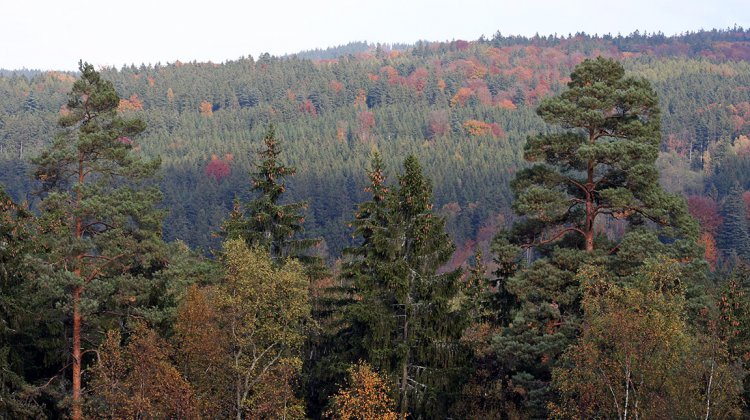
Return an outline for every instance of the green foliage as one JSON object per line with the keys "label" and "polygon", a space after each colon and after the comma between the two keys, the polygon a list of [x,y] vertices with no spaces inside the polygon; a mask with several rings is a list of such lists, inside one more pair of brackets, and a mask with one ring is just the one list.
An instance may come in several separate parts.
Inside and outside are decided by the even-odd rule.
{"label": "green foliage", "polygon": [[680,281],[685,266],[674,260],[661,258],[648,260],[629,285],[619,287],[601,269],[594,266],[583,267],[578,274],[583,290],[583,332],[579,340],[565,352],[561,366],[554,371],[554,384],[561,394],[562,405],[551,404],[553,418],[625,418],[629,416],[664,418],[668,417],[689,418],[703,417],[732,418],[739,416],[739,395],[740,383],[727,358],[726,347],[716,338],[693,336],[686,323],[685,301]]}
{"label": "green foliage", "polygon": [[445,221],[432,213],[431,186],[415,157],[407,157],[396,187],[390,190],[386,187],[379,156],[375,155],[370,173],[372,200],[361,204],[354,230],[363,242],[349,252],[354,258],[343,271],[352,281],[358,300],[347,308],[345,315],[351,326],[350,344],[362,352],[362,357],[387,376],[399,389],[399,411],[416,417],[423,416],[433,417],[446,415],[452,393],[456,391],[462,372],[462,347],[458,340],[465,325],[465,314],[452,304],[460,289],[460,270],[439,273],[437,269],[447,263],[454,249],[444,230]]}
{"label": "green foliage", "polygon": [[[683,198],[665,192],[659,184],[655,163],[659,146],[659,112],[655,93],[644,79],[625,76],[624,68],[614,60],[601,58],[585,60],[572,72],[569,87],[559,95],[542,101],[537,112],[548,123],[560,125],[565,131],[554,131],[530,137],[525,149],[525,158],[542,163],[520,171],[511,185],[518,196],[512,207],[523,219],[495,239],[498,268],[491,293],[486,299],[500,315],[496,320],[502,330],[491,342],[499,365],[497,384],[506,394],[501,398],[534,417],[548,415],[547,404],[556,399],[550,386],[552,369],[559,365],[561,356],[575,341],[581,332],[582,307],[579,271],[590,264],[615,273],[617,282],[628,282],[647,258],[661,252],[689,262],[693,270],[684,283],[694,288],[703,283],[706,266],[695,244],[697,225],[688,212]],[[620,223],[624,233],[604,236],[601,227],[603,223]],[[525,250],[525,265],[520,263],[521,250]],[[657,235],[670,240],[669,246]]]}
{"label": "green foliage", "polygon": [[[103,79],[90,64],[80,62],[81,77],[73,84],[67,105],[67,113],[60,118],[59,125],[63,130],[49,147],[32,161],[36,166],[34,174],[41,186],[38,246],[35,253],[41,274],[34,279],[38,288],[46,291],[49,307],[61,312],[56,317],[72,317],[73,331],[72,349],[73,367],[73,417],[80,418],[82,341],[96,345],[100,338],[94,326],[108,318],[124,316],[143,294],[148,294],[148,283],[144,281],[162,262],[161,224],[163,213],[154,207],[162,196],[157,188],[146,184],[159,166],[159,159],[146,161],[134,152],[131,138],[145,130],[143,120],[125,118],[117,113],[119,99],[112,83]],[[82,322],[85,318],[87,328],[82,334]]]}
{"label": "green foliage", "polygon": [[[302,366],[301,349],[305,339],[305,325],[310,319],[310,308],[308,298],[308,281],[300,264],[292,259],[287,261],[281,266],[275,266],[263,248],[250,249],[242,239],[230,239],[225,243],[224,254],[226,277],[216,290],[215,298],[220,325],[227,337],[229,351],[231,386],[235,397],[232,410],[239,418],[278,417],[304,418],[304,407],[292,394],[282,392],[292,386]],[[275,400],[275,405],[269,408],[264,407],[271,393],[280,393],[284,398]]]}

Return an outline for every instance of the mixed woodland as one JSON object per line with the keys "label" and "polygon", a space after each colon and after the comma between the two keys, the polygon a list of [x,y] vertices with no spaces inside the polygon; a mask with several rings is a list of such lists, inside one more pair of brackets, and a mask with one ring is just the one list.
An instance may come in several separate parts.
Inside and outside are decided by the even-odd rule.
{"label": "mixed woodland", "polygon": [[0,70],[0,418],[333,418],[337,419],[456,418],[746,418],[750,412],[750,30],[735,28],[679,34],[512,36],[397,45],[358,43],[282,57],[265,54],[218,63],[180,62],[98,69],[81,60],[78,71]]}

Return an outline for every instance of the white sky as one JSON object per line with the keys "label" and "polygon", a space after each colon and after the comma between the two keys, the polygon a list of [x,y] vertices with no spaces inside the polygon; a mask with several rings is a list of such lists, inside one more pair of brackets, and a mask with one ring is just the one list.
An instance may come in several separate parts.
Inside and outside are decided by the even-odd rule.
{"label": "white sky", "polygon": [[310,49],[341,45],[353,41],[413,43],[418,40],[441,41],[456,39],[474,40],[483,34],[490,38],[499,29],[504,35],[565,34],[583,31],[590,34],[616,33],[628,34],[636,30],[652,32],[661,31],[668,35],[693,30],[731,27],[736,24],[745,28],[750,27],[750,0],[433,0],[306,0],[200,0],[167,1],[163,0],[76,0],[67,2],[58,0],[0,0],[0,68],[17,68],[75,70],[79,58],[97,65],[121,66],[127,64],[205,61],[221,62],[249,55],[256,57],[263,52],[279,55]]}

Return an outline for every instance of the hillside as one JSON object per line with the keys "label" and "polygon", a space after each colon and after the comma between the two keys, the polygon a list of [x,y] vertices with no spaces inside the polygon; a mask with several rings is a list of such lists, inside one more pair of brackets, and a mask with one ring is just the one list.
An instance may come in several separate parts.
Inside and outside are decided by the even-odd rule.
{"label": "hillside", "polygon": [[[170,211],[163,230],[166,240],[183,239],[193,247],[214,248],[219,240],[212,236],[228,213],[234,196],[248,196],[249,173],[268,123],[274,122],[282,139],[283,159],[299,171],[290,180],[287,200],[308,200],[307,235],[324,237],[324,251],[335,258],[347,244],[355,205],[364,199],[365,172],[372,150],[380,150],[391,176],[407,153],[417,155],[433,183],[437,208],[448,217],[448,230],[465,258],[477,242],[486,243],[497,228],[511,223],[509,181],[523,164],[522,151],[527,135],[548,129],[534,112],[539,100],[562,90],[573,67],[587,57],[604,56],[619,59],[629,72],[649,78],[658,93],[662,110],[663,154],[660,163],[665,187],[689,195],[711,195],[719,202],[736,180],[750,190],[748,172],[722,169],[747,165],[749,151],[739,139],[750,134],[750,31],[737,28],[672,36],[634,33],[628,36],[506,37],[498,34],[490,39],[419,44],[385,49],[362,43],[279,58],[264,55],[221,63],[181,63],[102,70],[103,77],[113,81],[122,100],[120,111],[142,117],[148,125],[146,133],[135,140],[144,155],[162,157],[161,189],[164,193],[163,207]],[[56,119],[65,112],[65,95],[75,79],[73,74],[54,72],[3,72],[0,76],[0,179],[14,198],[32,200],[27,160],[54,137]]]}

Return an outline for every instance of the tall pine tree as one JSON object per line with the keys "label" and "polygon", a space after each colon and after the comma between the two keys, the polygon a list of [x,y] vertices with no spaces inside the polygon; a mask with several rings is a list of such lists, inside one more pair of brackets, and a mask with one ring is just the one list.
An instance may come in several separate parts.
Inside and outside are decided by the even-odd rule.
{"label": "tall pine tree", "polygon": [[[555,398],[550,386],[551,371],[565,350],[579,336],[582,311],[580,285],[575,273],[586,264],[605,266],[623,281],[635,273],[646,257],[661,254],[691,262],[693,279],[683,279],[688,283],[700,278],[705,266],[696,248],[697,226],[688,213],[684,199],[664,191],[659,184],[655,163],[660,143],[660,119],[656,95],[646,79],[625,76],[624,68],[612,59],[584,60],[573,72],[567,89],[557,96],[542,101],[536,112],[547,122],[560,128],[529,138],[525,148],[525,158],[536,165],[519,172],[512,185],[517,198],[512,207],[522,220],[496,238],[494,248],[500,268],[493,285],[494,294],[489,299],[495,306],[502,331],[493,341],[500,371],[497,385],[505,391],[505,401],[533,417],[547,416],[547,403]],[[604,235],[601,221],[625,221],[626,235],[618,237]],[[655,229],[671,241],[662,242]]]}
{"label": "tall pine tree", "polygon": [[96,337],[84,337],[84,328],[89,316],[93,316],[101,304],[113,294],[117,283],[134,280],[133,276],[116,280],[117,276],[136,267],[148,267],[147,254],[161,245],[161,214],[154,206],[160,199],[159,190],[144,185],[161,164],[159,160],[145,161],[133,152],[133,137],[144,131],[145,125],[141,119],[124,117],[117,112],[119,98],[112,83],[103,79],[91,64],[80,62],[81,76],[73,85],[64,115],[58,120],[62,131],[50,146],[34,159],[36,179],[40,182],[43,199],[40,205],[41,250],[39,256],[49,274],[42,279],[50,282],[48,287],[61,292],[58,302],[71,318],[72,418],[81,418],[83,343],[97,341]]}

